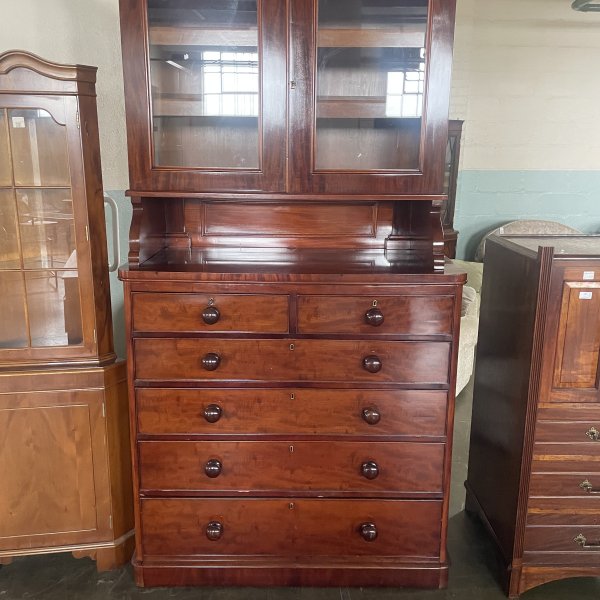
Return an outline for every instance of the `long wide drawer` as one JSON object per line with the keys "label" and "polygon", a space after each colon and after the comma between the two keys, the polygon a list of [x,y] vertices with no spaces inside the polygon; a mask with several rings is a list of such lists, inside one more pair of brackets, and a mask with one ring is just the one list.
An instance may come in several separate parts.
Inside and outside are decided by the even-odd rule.
{"label": "long wide drawer", "polygon": [[[561,497],[584,498],[590,497],[596,498],[600,504],[600,473],[558,473],[536,473],[532,474],[530,481],[529,495],[531,498],[540,497]],[[579,465],[572,465],[576,468]]]}
{"label": "long wide drawer", "polygon": [[303,333],[342,333],[366,335],[380,334],[435,335],[450,335],[452,331],[454,300],[452,296],[409,295],[405,296],[380,296],[374,297],[340,296],[298,296],[298,332]]}
{"label": "long wide drawer", "polygon": [[445,437],[447,393],[443,391],[415,390],[392,391],[388,390],[266,389],[160,389],[142,388],[136,390],[138,430],[141,435],[197,435],[267,434],[344,435]]}
{"label": "long wide drawer", "polygon": [[587,496],[574,498],[562,497],[557,498],[545,497],[530,498],[528,503],[527,524],[532,526],[573,525],[591,525],[600,526],[600,497]]}
{"label": "long wide drawer", "polygon": [[146,441],[139,443],[140,485],[142,492],[189,491],[228,493],[292,492],[300,495],[314,493],[383,493],[442,494],[444,444],[400,442],[304,442],[238,441],[234,442]]}
{"label": "long wide drawer", "polygon": [[284,295],[189,294],[179,293],[134,293],[132,297],[133,332],[140,332],[207,333],[230,332],[249,333],[254,332],[263,333],[287,333],[289,328],[289,314],[288,297]]}
{"label": "long wide drawer", "polygon": [[439,557],[440,545],[442,501],[414,501],[307,499],[220,499],[142,499],[141,504],[142,545],[144,556],[259,555],[300,556],[394,556],[432,558]]}
{"label": "long wide drawer", "polygon": [[135,376],[137,380],[197,381],[291,381],[306,382],[325,381],[373,383],[395,383],[429,385],[443,385],[449,382],[450,343],[445,342],[309,340],[246,340],[154,338],[135,339]]}
{"label": "long wide drawer", "polygon": [[592,442],[588,443],[534,443],[532,466],[532,473],[581,473],[585,474],[600,473],[600,442]]}

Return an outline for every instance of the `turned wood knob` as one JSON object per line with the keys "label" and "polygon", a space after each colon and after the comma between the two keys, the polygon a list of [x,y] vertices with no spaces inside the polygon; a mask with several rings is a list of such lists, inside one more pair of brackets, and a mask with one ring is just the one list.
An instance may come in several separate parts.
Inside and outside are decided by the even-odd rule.
{"label": "turned wood knob", "polygon": [[209,523],[206,527],[206,535],[209,540],[213,541],[217,541],[222,537],[223,531],[223,526],[219,521],[214,521]]}
{"label": "turned wood knob", "polygon": [[370,425],[374,425],[378,423],[381,417],[380,412],[376,408],[372,407],[367,407],[362,410],[362,417],[364,421]]}
{"label": "turned wood knob", "polygon": [[213,371],[217,369],[220,365],[221,359],[219,355],[215,353],[207,353],[202,359],[202,365],[205,370],[209,371]]}
{"label": "turned wood knob", "polygon": [[214,478],[218,477],[221,473],[222,469],[222,463],[217,459],[210,459],[205,465],[205,474],[210,478]]}
{"label": "turned wood knob", "polygon": [[365,314],[365,319],[366,323],[372,326],[377,327],[384,323],[384,316],[381,310],[377,307],[370,308]]}
{"label": "turned wood knob", "polygon": [[217,323],[220,318],[220,312],[216,307],[212,306],[207,306],[202,313],[202,318],[205,323],[209,325],[213,325],[213,324]]}
{"label": "turned wood knob", "polygon": [[204,417],[207,422],[212,423],[219,421],[222,415],[222,409],[219,405],[215,404],[210,404],[204,408]]}
{"label": "turned wood knob", "polygon": [[363,360],[363,365],[364,369],[371,373],[376,373],[380,371],[382,367],[382,362],[378,356],[374,355],[367,355]]}
{"label": "turned wood knob", "polygon": [[374,523],[364,523],[359,526],[359,531],[364,540],[368,542],[372,542],[376,539],[378,534],[376,526]]}
{"label": "turned wood knob", "polygon": [[379,469],[377,463],[374,461],[365,461],[361,466],[361,473],[366,479],[371,480],[376,479],[379,474]]}

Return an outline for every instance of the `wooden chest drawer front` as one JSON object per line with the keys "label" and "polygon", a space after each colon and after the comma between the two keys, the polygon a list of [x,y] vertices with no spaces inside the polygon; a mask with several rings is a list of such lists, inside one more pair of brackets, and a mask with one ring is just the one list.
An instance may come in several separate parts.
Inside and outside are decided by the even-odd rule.
{"label": "wooden chest drawer front", "polygon": [[[375,555],[432,558],[439,557],[442,501],[415,501],[300,499],[285,499],[145,499],[141,501],[142,541],[144,556],[255,555],[302,556],[371,556]],[[361,531],[367,536],[377,534],[373,541],[365,540]],[[215,539],[208,539],[207,530],[212,523],[209,532]]]}
{"label": "wooden chest drawer front", "polygon": [[321,296],[299,296],[298,301],[298,332],[303,333],[341,333],[368,335],[391,334],[430,335],[450,335],[452,331],[454,300],[451,296],[416,296],[382,296],[373,297]]}
{"label": "wooden chest drawer front", "polygon": [[206,491],[234,493],[252,489],[253,493],[274,491],[313,492],[358,492],[425,493],[442,494],[444,444],[400,442],[234,442],[148,441],[139,443],[141,489],[145,491]]}
{"label": "wooden chest drawer front", "polygon": [[299,389],[192,390],[178,389],[140,389],[136,390],[138,430],[142,434],[195,434],[206,435],[249,434],[363,435],[376,436],[445,436],[447,393],[442,391],[411,390],[401,391],[377,390],[320,390],[299,388]]}
{"label": "wooden chest drawer front", "polygon": [[[524,552],[551,553],[558,552],[581,553],[580,561],[583,565],[586,561],[585,555],[597,564],[600,562],[600,526],[582,525],[575,525],[571,526],[541,527],[526,527],[524,542]],[[578,536],[585,538],[585,546],[581,545],[584,540]]]}
{"label": "wooden chest drawer front", "polygon": [[224,295],[165,293],[134,293],[133,298],[133,332],[171,332],[182,333],[254,332],[287,333],[289,329],[289,314],[288,297],[283,295]]}
{"label": "wooden chest drawer front", "polygon": [[591,442],[580,444],[548,444],[538,443],[534,444],[532,467],[532,473],[580,473],[587,474],[600,473],[600,443]]}
{"label": "wooden chest drawer front", "polygon": [[533,473],[530,480],[529,497],[563,497],[584,498],[591,497],[596,498],[600,505],[600,472],[592,473],[587,473]]}
{"label": "wooden chest drawer front", "polygon": [[531,526],[574,525],[589,525],[600,526],[600,497],[587,496],[571,498],[566,497],[558,498],[550,498],[544,497],[530,498],[528,504],[527,525]]}
{"label": "wooden chest drawer front", "polygon": [[600,455],[600,418],[597,420],[587,420],[562,422],[546,421],[539,421],[536,426],[535,441],[541,443],[595,443],[597,446],[597,451]]}
{"label": "wooden chest drawer front", "polygon": [[[243,340],[148,338],[135,340],[135,371],[137,380],[267,381],[332,381],[366,383],[397,383],[431,385],[448,384],[450,349],[450,342],[417,342],[302,340]],[[363,363],[365,359],[381,362],[379,372],[368,372]],[[205,363],[215,368],[209,371]]]}

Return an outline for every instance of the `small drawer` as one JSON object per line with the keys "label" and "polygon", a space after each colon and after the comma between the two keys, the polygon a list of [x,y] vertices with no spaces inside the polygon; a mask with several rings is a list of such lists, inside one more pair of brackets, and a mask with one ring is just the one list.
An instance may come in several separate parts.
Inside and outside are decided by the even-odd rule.
{"label": "small drawer", "polygon": [[588,496],[584,497],[560,497],[556,498],[548,497],[541,497],[529,498],[528,504],[527,525],[534,526],[560,526],[566,524],[573,525],[600,526],[600,497]]}
{"label": "small drawer", "polygon": [[141,435],[256,435],[285,434],[308,435],[349,435],[431,437],[445,437],[447,413],[447,393],[443,391],[416,390],[394,391],[387,390],[267,389],[231,389],[225,390],[203,389],[161,389],[141,388],[136,390],[138,430]]}
{"label": "small drawer", "polygon": [[577,525],[551,527],[529,526],[525,529],[524,548],[524,562],[532,562],[534,557],[528,554],[535,553],[535,562],[545,563],[544,554],[549,562],[557,559],[555,553],[566,553],[558,563],[569,563],[569,556],[577,556],[576,563],[583,565],[592,563],[598,565],[600,558],[600,526]]}
{"label": "small drawer", "polygon": [[245,442],[144,441],[139,443],[140,487],[143,492],[163,491],[235,493],[265,493],[287,491],[303,495],[324,492],[340,493],[441,494],[445,444],[398,442]]}
{"label": "small drawer", "polygon": [[449,376],[450,342],[428,342],[364,340],[353,341],[325,340],[230,340],[199,338],[189,339],[159,338],[161,339],[141,338],[135,340],[135,376],[137,380],[191,381],[195,380],[214,381],[282,381],[311,382],[319,381],[367,383],[398,383],[424,385],[447,385]]}
{"label": "small drawer", "polygon": [[433,558],[439,557],[440,547],[442,501],[303,499],[220,499],[142,499],[141,507],[142,546],[144,557],[175,556],[273,555],[290,557],[339,556],[387,556]]}
{"label": "small drawer", "polygon": [[538,421],[536,428],[535,441],[539,443],[594,443],[598,446],[597,451],[600,455],[600,419],[591,421],[589,420],[560,422],[554,421]]}
{"label": "small drawer", "polygon": [[529,493],[530,498],[541,497],[562,497],[585,498],[589,497],[596,498],[600,504],[600,473],[597,472],[592,474],[578,473],[574,474],[570,473],[535,473],[531,474]]}
{"label": "small drawer", "polygon": [[534,443],[532,466],[532,474],[541,473],[585,473],[589,474],[600,473],[600,443]]}
{"label": "small drawer", "polygon": [[351,297],[345,296],[299,296],[298,301],[298,333],[327,333],[371,335],[391,334],[398,335],[433,336],[448,335],[452,333],[454,298],[449,296],[408,295],[404,296]]}
{"label": "small drawer", "polygon": [[288,297],[284,295],[189,294],[173,293],[134,293],[132,297],[133,332],[176,333],[217,333],[221,332],[258,333],[287,333],[289,329],[289,314]]}

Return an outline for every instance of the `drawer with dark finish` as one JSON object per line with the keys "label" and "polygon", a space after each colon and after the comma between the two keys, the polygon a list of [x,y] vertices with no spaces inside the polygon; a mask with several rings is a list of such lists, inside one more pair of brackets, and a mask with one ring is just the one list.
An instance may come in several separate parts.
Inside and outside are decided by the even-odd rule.
{"label": "drawer with dark finish", "polygon": [[285,499],[142,499],[141,504],[141,526],[144,533],[142,543],[145,556],[258,555],[301,556],[395,556],[432,558],[439,557],[442,501],[302,499]]}
{"label": "drawer with dark finish", "polygon": [[600,419],[593,421],[567,421],[563,422],[549,421],[538,421],[536,426],[535,441],[539,443],[586,443],[595,442],[597,445],[597,450],[600,455]]}
{"label": "drawer with dark finish", "polygon": [[[596,497],[600,503],[600,465],[597,472],[593,473],[533,473],[530,480],[529,497],[587,497],[589,496]],[[573,466],[577,469],[577,464]]]}
{"label": "drawer with dark finish", "polygon": [[298,333],[315,333],[375,335],[387,334],[425,336],[449,336],[452,332],[454,300],[451,296],[416,295],[408,296],[378,296],[374,297],[338,296],[298,296]]}
{"label": "drawer with dark finish", "polygon": [[233,442],[145,441],[138,444],[141,470],[141,488],[143,492],[162,491],[238,493],[284,491],[302,494],[334,492],[339,495],[344,493],[441,494],[445,444],[402,442],[303,442],[239,441]]}
{"label": "drawer with dark finish", "polygon": [[227,390],[205,389],[141,389],[136,389],[138,432],[143,435],[233,435],[237,434],[252,435],[285,434],[308,435],[344,435],[445,437],[447,392],[441,391],[417,390],[392,391],[388,390],[270,389],[235,389]]}
{"label": "drawer with dark finish", "polygon": [[145,338],[135,340],[135,376],[137,380],[274,381],[329,381],[371,383],[397,383],[425,385],[447,385],[449,376],[450,344],[445,342],[428,342],[364,340],[341,341],[322,340],[248,340]]}
{"label": "drawer with dark finish", "polygon": [[258,333],[287,333],[289,329],[289,317],[288,296],[282,295],[191,294],[177,293],[136,293],[132,295],[133,309],[133,332],[176,333],[217,333],[221,332]]}
{"label": "drawer with dark finish", "polygon": [[[546,553],[551,561],[553,553],[579,554],[577,560],[579,564],[597,564],[600,559],[600,526],[580,525],[562,525],[564,526],[542,527],[531,526],[525,528],[524,545],[524,561],[527,562],[528,553],[536,553],[537,557]],[[563,555],[559,562],[564,564],[568,562],[568,556]]]}

